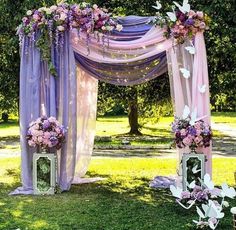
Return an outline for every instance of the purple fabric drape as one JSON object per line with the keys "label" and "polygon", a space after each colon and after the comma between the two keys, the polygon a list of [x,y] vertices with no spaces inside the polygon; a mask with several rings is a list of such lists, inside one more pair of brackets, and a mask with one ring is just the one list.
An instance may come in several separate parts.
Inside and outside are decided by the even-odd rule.
{"label": "purple fabric drape", "polygon": [[[52,47],[52,58],[58,73],[58,77],[54,77],[49,74],[47,64],[41,60],[40,52],[35,46],[34,42],[30,42],[28,38],[24,38],[21,56],[20,89],[20,122],[22,166],[22,187],[15,190],[12,194],[32,194],[32,155],[36,150],[28,147],[25,137],[29,123],[41,115],[54,116],[68,129],[65,146],[57,152],[58,160],[58,182],[62,190],[69,190],[72,183],[79,183],[86,181],[81,179],[86,173],[91,157],[95,132],[97,93],[97,79],[119,85],[135,85],[152,79],[167,71],[167,55],[169,61],[168,65],[174,67],[169,69],[174,98],[176,104],[175,109],[179,115],[185,104],[194,103],[193,87],[188,82],[180,77],[179,66],[189,66],[194,73],[192,82],[204,75],[204,82],[208,90],[207,72],[200,59],[200,54],[194,58],[194,72],[193,69],[193,59],[185,53],[180,57],[174,52],[172,40],[166,40],[163,36],[163,30],[147,24],[151,17],[144,17],[131,16],[117,19],[125,28],[120,32],[115,32],[110,35],[110,40],[103,43],[94,37],[90,38],[88,48],[86,37],[82,35],[78,36],[78,32],[73,30],[64,34],[64,43],[62,47]],[[205,97],[201,97],[196,105],[197,107],[204,103],[209,103],[203,101]],[[203,115],[210,106],[205,105]],[[202,43],[198,46],[202,48]],[[198,67],[201,71],[197,72]]]}

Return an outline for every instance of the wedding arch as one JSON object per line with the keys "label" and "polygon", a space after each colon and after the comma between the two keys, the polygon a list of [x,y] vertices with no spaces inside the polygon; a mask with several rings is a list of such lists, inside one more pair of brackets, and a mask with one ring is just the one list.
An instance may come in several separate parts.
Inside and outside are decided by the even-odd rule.
{"label": "wedding arch", "polygon": [[[168,12],[168,21],[172,26],[167,28],[157,24],[164,18],[156,17],[150,17],[130,16],[118,18],[114,20],[110,19],[107,13],[95,5],[91,6],[84,4],[70,6],[65,4],[27,12],[27,16],[23,18],[23,24],[18,28],[21,39],[20,101],[20,133],[22,168],[22,187],[15,190],[13,194],[32,194],[32,154],[36,149],[29,146],[26,139],[28,124],[42,115],[54,116],[67,128],[66,141],[61,150],[57,152],[58,162],[58,182],[62,190],[69,190],[72,183],[80,183],[81,179],[86,173],[92,155],[95,131],[98,80],[118,85],[136,85],[153,79],[168,71],[170,79],[171,91],[176,116],[181,116],[186,105],[193,111],[197,111],[198,118],[210,123],[209,88],[208,78],[207,59],[203,33],[205,29],[197,29],[191,38],[180,40],[189,36],[183,30],[191,27],[190,20],[186,28],[178,28],[173,38],[174,24],[177,20],[172,12]],[[206,172],[211,173],[211,147],[201,149],[207,157]],[[79,21],[87,17],[93,11],[93,23],[88,25]],[[48,35],[43,32],[45,28],[40,23],[50,17],[47,15],[53,15],[51,21],[47,20]],[[203,18],[202,12],[198,13],[192,12],[194,17]],[[51,27],[54,19],[58,23],[55,30]],[[177,149],[179,156],[187,149]],[[182,13],[190,14],[189,10],[182,9]],[[83,16],[79,17],[77,12],[82,12]],[[181,35],[176,40],[176,34]],[[168,31],[169,37],[164,36]],[[103,23],[99,28],[99,22]],[[64,26],[66,21],[68,27]]]}

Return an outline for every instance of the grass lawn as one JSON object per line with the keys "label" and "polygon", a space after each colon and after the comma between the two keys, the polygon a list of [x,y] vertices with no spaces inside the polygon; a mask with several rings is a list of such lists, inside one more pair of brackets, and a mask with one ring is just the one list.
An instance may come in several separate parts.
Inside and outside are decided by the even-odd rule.
{"label": "grass lawn", "polygon": [[[17,229],[26,230],[36,230],[40,229],[63,230],[178,230],[195,229],[192,223],[192,219],[196,219],[195,208],[189,211],[184,210],[177,205],[167,190],[154,190],[149,188],[149,182],[155,175],[169,175],[175,173],[174,167],[176,163],[174,159],[164,159],[152,158],[147,159],[139,158],[128,158],[124,159],[112,158],[93,158],[89,170],[88,175],[92,177],[96,175],[107,179],[98,183],[83,185],[74,185],[69,192],[64,193],[53,196],[16,196],[14,197],[6,195],[11,191],[19,184],[19,158],[12,158],[10,159],[0,159],[0,229],[9,230]],[[233,173],[236,167],[236,160],[225,159],[222,164],[222,159],[214,159],[214,168],[218,171],[214,179],[218,184],[226,180],[231,184],[234,184]],[[232,230],[232,225],[231,216],[228,209],[225,216],[218,229],[225,230]],[[235,200],[230,203],[236,207]]]}

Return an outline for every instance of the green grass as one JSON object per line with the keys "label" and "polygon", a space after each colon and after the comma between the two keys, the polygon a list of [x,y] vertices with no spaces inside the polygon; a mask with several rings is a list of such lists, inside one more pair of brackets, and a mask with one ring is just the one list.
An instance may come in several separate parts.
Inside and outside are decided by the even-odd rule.
{"label": "green grass", "polygon": [[[188,211],[184,210],[177,205],[167,190],[156,190],[149,188],[149,182],[155,175],[165,175],[174,174],[176,162],[174,159],[160,159],[154,158],[150,159],[130,158],[126,159],[100,158],[94,158],[91,163],[88,174],[90,177],[99,176],[107,179],[97,183],[73,186],[69,192],[64,193],[53,196],[8,196],[7,194],[19,185],[19,166],[20,162],[18,158],[12,158],[10,159],[0,159],[0,229],[7,230],[11,230],[19,228],[22,230],[36,230],[40,229],[45,230],[49,229],[54,230],[144,230],[186,230],[195,229],[192,223],[192,219],[196,219],[195,209]],[[233,178],[232,174],[236,165],[236,160],[229,159],[225,159],[223,165],[221,159],[214,159],[214,163],[218,171],[222,170],[223,174],[219,173],[215,179],[220,183],[225,180],[233,184]],[[227,209],[226,216],[219,226],[219,230],[228,230],[232,229],[231,216]],[[232,205],[236,205],[236,201],[230,201]],[[227,169],[228,175],[225,174],[225,169]]]}
{"label": "green grass", "polygon": [[14,119],[8,121],[10,122],[7,123],[2,123],[1,121],[0,126],[0,138],[5,137],[19,136],[19,124],[17,120],[16,119],[12,120]]}
{"label": "green grass", "polygon": [[212,121],[218,123],[222,123],[235,124],[236,126],[236,112],[217,112],[212,113]]}

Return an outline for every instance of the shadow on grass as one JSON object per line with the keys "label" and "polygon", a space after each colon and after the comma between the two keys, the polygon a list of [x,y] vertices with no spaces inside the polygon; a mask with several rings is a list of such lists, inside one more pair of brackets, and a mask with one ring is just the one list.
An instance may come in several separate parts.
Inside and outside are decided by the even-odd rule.
{"label": "shadow on grass", "polygon": [[[67,192],[53,196],[8,196],[7,193],[19,185],[17,181],[10,185],[6,183],[0,184],[2,190],[6,192],[0,192],[0,229],[22,229],[35,230],[39,229],[68,230],[165,230],[191,230],[195,229],[191,220],[197,217],[194,209],[188,211],[184,210],[175,203],[168,190],[160,189],[156,190],[149,188],[149,179],[145,177],[135,177],[113,176],[106,174],[99,174],[95,172],[89,172],[87,176],[94,177],[104,177],[108,179],[106,180],[91,184],[72,185],[71,190]],[[228,212],[225,220],[220,224],[219,229],[231,229],[231,216]],[[14,177],[19,176],[18,170],[10,169],[6,174]]]}
{"label": "shadow on grass", "polygon": [[[52,229],[71,230],[75,229],[84,230],[135,230],[161,230],[170,229],[174,230],[185,229],[194,229],[187,224],[186,218],[190,220],[192,216],[192,212],[188,212],[186,216],[179,207],[174,203],[169,193],[164,190],[153,190],[148,187],[149,181],[146,177],[128,178],[114,178],[108,175],[101,175],[90,172],[89,176],[93,177],[98,176],[106,177],[108,179],[98,183],[78,185],[73,185],[70,191],[52,196],[8,196],[9,192],[16,188],[19,184],[18,180],[10,185],[7,183],[1,183],[0,204],[0,229],[27,229],[31,230],[42,229]],[[5,174],[19,179],[19,171],[10,168]],[[178,212],[182,213],[179,216]]]}

